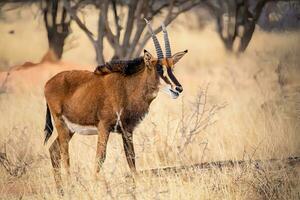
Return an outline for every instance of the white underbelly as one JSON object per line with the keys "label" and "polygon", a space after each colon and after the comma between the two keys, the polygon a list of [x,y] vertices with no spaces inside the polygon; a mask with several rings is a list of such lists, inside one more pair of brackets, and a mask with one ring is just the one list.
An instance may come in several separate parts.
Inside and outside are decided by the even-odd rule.
{"label": "white underbelly", "polygon": [[86,135],[96,135],[98,134],[98,130],[96,126],[85,126],[78,124],[72,122],[64,116],[62,116],[63,119],[65,123],[69,129],[71,131],[79,134]]}

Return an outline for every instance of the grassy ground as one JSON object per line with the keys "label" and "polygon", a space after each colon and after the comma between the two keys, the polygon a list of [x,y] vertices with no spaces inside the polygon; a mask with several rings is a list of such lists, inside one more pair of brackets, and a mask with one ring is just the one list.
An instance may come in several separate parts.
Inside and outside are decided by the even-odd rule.
{"label": "grassy ground", "polygon": [[[134,136],[137,158],[137,166],[139,170],[168,166],[175,166],[220,160],[243,160],[281,158],[300,155],[299,121],[300,117],[300,68],[299,63],[300,41],[299,32],[273,33],[265,33],[257,30],[247,52],[239,56],[230,55],[224,49],[217,35],[211,27],[201,31],[178,25],[186,19],[184,15],[169,28],[174,52],[189,48],[189,53],[178,64],[175,70],[176,75],[184,87],[184,94],[177,100],[170,99],[162,92],[150,107],[150,112],[136,130]],[[279,162],[271,165],[267,163],[259,167],[250,164],[244,168],[237,167],[221,170],[214,168],[210,170],[187,170],[177,174],[142,175],[137,178],[135,188],[131,178],[127,176],[129,170],[125,159],[120,136],[112,133],[108,145],[108,153],[103,170],[103,180],[95,181],[92,175],[96,145],[96,136],[85,136],[75,135],[70,144],[72,180],[65,188],[66,194],[64,198],[77,199],[192,199],[300,199],[299,167],[291,167]],[[48,151],[49,145],[43,146],[43,128],[45,121],[45,102],[42,89],[46,80],[57,72],[65,69],[79,67],[68,63],[77,63],[88,67],[81,67],[91,70],[95,67],[93,50],[82,34],[76,31],[74,26],[74,35],[82,48],[73,48],[64,55],[64,63],[45,63],[31,69],[14,72],[10,77],[8,83],[9,92],[0,94],[0,153],[6,149],[9,160],[16,165],[28,164],[25,174],[18,178],[10,176],[3,167],[0,167],[0,199],[58,199],[55,188]],[[28,61],[36,62],[46,50],[43,38],[44,31],[39,23],[23,24],[24,31],[12,21],[7,24],[1,24],[1,53],[2,69]],[[28,51],[26,38],[31,34],[35,34],[36,48]],[[23,33],[12,37],[4,34],[14,26]],[[203,114],[202,121],[196,121],[195,114]],[[34,32],[29,32],[26,26],[35,26]],[[152,44],[148,43],[147,48],[154,53]],[[5,74],[1,72],[0,76],[1,82]],[[111,54],[109,48],[105,54]],[[11,49],[18,44],[19,48]],[[94,19],[90,18],[91,26]],[[194,130],[197,124],[201,126]]]}

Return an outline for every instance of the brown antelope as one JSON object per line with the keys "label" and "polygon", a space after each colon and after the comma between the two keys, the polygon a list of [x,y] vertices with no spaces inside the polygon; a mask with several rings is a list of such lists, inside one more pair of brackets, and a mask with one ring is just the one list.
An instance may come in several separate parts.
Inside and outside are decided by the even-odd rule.
{"label": "brown antelope", "polygon": [[148,21],[146,20],[148,28],[151,34],[156,50],[157,58],[153,57],[148,51],[144,50],[144,56],[133,60],[125,61],[112,61],[96,68],[95,72],[76,70],[62,72],[56,75],[47,82],[45,86],[45,94],[47,105],[45,132],[45,144],[51,135],[53,130],[51,115],[54,120],[58,135],[52,144],[49,149],[52,165],[54,169],[54,176],[57,186],[60,192],[62,183],[60,169],[60,161],[62,161],[69,176],[69,149],[68,144],[75,132],[80,134],[89,135],[98,135],[95,172],[98,174],[105,159],[106,152],[106,148],[110,132],[116,132],[121,133],[123,141],[124,150],[128,164],[132,172],[136,173],[135,158],[135,154],[133,145],[132,132],[148,111],[150,104],[156,97],[159,90],[160,77],[168,86],[167,92],[173,98],[177,98],[183,89],[173,74],[173,67],[187,52],[187,50],[177,53],[172,56],[167,32],[164,25],[162,25],[165,45],[166,57],[164,57],[159,42],[154,34]]}

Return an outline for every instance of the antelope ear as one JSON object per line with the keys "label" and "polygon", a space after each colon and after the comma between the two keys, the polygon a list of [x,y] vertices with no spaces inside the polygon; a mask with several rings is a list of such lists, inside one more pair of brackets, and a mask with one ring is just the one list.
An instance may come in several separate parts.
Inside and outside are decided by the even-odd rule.
{"label": "antelope ear", "polygon": [[149,68],[151,68],[152,67],[153,57],[148,51],[144,49],[144,59],[145,65]]}
{"label": "antelope ear", "polygon": [[184,50],[186,51],[182,51],[177,53],[172,56],[174,66],[188,51],[189,50]]}

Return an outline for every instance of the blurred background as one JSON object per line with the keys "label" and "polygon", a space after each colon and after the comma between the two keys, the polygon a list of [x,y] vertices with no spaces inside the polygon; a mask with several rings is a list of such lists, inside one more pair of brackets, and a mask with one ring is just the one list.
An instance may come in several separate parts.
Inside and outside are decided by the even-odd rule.
{"label": "blurred background", "polygon": [[[300,28],[299,15],[299,1],[241,0],[227,0],[223,1],[213,0],[209,1],[199,0],[185,1],[175,0],[157,1],[153,0],[131,1],[120,1],[116,0],[110,1],[99,1],[87,0],[71,1],[55,0],[51,1],[31,0],[8,0],[1,2],[1,49],[0,66],[3,70],[15,65],[20,65],[26,62],[41,62],[47,53],[52,55],[51,59],[72,61],[82,64],[100,64],[113,58],[118,59],[126,59],[139,56],[150,38],[145,28],[144,18],[151,20],[156,28],[155,32],[160,33],[159,23],[163,22],[173,28],[172,34],[176,35],[180,28],[198,31],[204,30],[208,27],[217,34],[221,42],[228,51],[240,53],[245,52],[250,43],[256,28],[265,32],[295,31]],[[173,46],[177,44],[175,37]]]}
{"label": "blurred background", "polygon": [[[43,91],[46,81],[60,71],[78,69],[93,71],[96,66],[114,59],[132,59],[142,55],[143,48],[155,55],[155,50],[145,24],[144,17],[149,20],[161,44],[163,39],[160,26],[163,21],[167,27],[173,52],[189,49],[188,53],[175,67],[175,73],[184,89],[183,95],[175,101],[161,92],[151,105],[149,113],[134,132],[134,144],[136,149],[138,170],[156,169],[161,167],[188,166],[197,163],[221,161],[244,161],[249,164],[223,170],[214,167],[200,173],[195,169],[169,175],[146,176],[139,179],[134,190],[125,175],[129,172],[123,150],[121,138],[116,134],[111,134],[104,169],[106,181],[96,183],[92,178],[97,136],[85,136],[75,135],[70,143],[71,169],[74,184],[66,195],[73,199],[96,199],[101,195],[106,199],[211,199],[299,199],[299,163],[292,166],[286,163],[287,158],[300,156],[300,9],[300,2],[295,0],[107,0],[8,0],[0,2],[0,193],[4,199],[26,198],[49,199],[57,198],[48,151],[49,145],[44,146],[45,101]],[[259,165],[253,161],[268,161],[276,158],[276,163],[266,163]]]}

